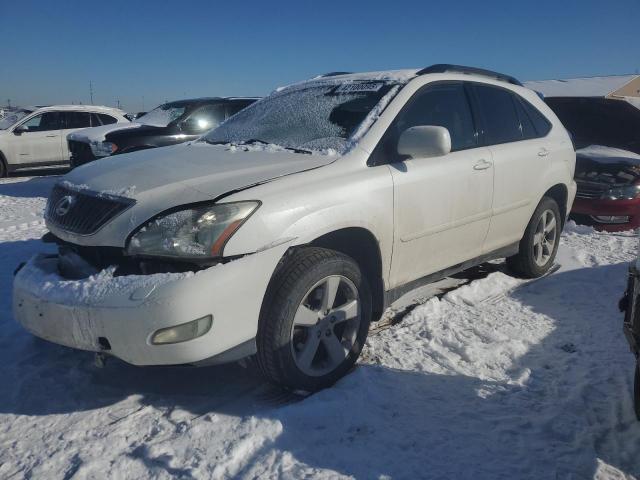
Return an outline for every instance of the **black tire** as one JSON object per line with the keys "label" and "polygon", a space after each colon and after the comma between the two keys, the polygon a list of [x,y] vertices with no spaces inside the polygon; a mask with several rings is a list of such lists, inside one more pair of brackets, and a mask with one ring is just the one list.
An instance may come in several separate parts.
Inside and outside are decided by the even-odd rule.
{"label": "black tire", "polygon": [[[294,250],[284,261],[282,265],[274,275],[262,306],[257,337],[257,353],[256,357],[259,368],[268,381],[290,390],[312,392],[331,386],[352,368],[360,354],[366,340],[372,315],[372,302],[370,289],[357,264],[353,259],[339,252],[321,248],[307,247]],[[359,325],[354,325],[352,334],[355,339],[344,360],[329,372],[321,375],[309,375],[299,368],[295,358],[294,319],[300,305],[310,297],[313,288],[325,279],[337,276],[347,279],[351,290],[356,287],[359,303]],[[312,355],[312,362],[318,357],[318,351],[322,357],[322,348]],[[315,342],[324,344],[324,338]],[[333,332],[337,338],[343,336]],[[337,323],[330,328],[338,328]],[[318,339],[322,334],[318,331]]]}
{"label": "black tire", "polygon": [[637,420],[640,420],[640,364],[637,360],[636,364],[634,380],[634,408]]}
{"label": "black tire", "polygon": [[[557,203],[553,198],[547,197],[543,197],[530,220],[523,237],[519,243],[519,252],[514,256],[507,258],[507,264],[511,271],[519,276],[527,278],[536,278],[545,274],[553,265],[559,244],[563,221],[560,214],[560,210]],[[556,226],[552,249],[549,249],[550,255],[547,261],[542,266],[536,262],[536,256],[534,252],[534,243],[536,232],[538,228],[543,214],[549,212],[553,214]]]}
{"label": "black tire", "polygon": [[0,178],[4,178],[4,177],[8,176],[8,170],[6,162],[4,157],[1,152],[0,155]]}

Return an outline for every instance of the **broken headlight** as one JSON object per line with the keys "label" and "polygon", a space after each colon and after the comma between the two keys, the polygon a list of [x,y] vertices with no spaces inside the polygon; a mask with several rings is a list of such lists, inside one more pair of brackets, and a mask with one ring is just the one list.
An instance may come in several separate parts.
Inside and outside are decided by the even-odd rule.
{"label": "broken headlight", "polygon": [[163,257],[174,257],[200,259],[218,257],[222,256],[223,248],[229,239],[249,216],[258,208],[260,202],[252,201],[239,202],[200,206],[177,211],[159,216],[147,223],[131,237],[127,250],[127,254]]}
{"label": "broken headlight", "polygon": [[625,186],[611,188],[605,192],[602,196],[603,199],[612,200],[631,200],[637,198],[640,194],[640,185],[629,185]]}

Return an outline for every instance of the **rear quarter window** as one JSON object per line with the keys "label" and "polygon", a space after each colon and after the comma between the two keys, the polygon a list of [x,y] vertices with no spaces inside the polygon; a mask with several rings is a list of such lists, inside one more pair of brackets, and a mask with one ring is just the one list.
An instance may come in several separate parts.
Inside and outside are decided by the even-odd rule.
{"label": "rear quarter window", "polygon": [[103,125],[105,125],[117,123],[117,119],[109,115],[105,114],[97,114],[99,118]]}

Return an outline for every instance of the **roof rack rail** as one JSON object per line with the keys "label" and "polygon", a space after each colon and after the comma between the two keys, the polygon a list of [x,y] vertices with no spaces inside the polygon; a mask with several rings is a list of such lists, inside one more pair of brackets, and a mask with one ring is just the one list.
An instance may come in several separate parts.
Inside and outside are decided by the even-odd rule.
{"label": "roof rack rail", "polygon": [[339,71],[333,71],[335,72],[330,72],[319,76],[320,78],[336,76],[341,75],[345,75],[350,74],[353,72]]}
{"label": "roof rack rail", "polygon": [[515,78],[511,76],[488,70],[479,68],[449,64],[434,64],[417,72],[417,75],[452,72],[453,73],[474,74],[489,77],[515,85],[519,86],[523,86],[521,82]]}

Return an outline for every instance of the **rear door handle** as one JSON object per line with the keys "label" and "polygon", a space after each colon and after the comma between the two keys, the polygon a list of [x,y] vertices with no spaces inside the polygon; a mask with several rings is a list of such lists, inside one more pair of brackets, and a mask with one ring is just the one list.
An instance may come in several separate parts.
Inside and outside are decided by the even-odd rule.
{"label": "rear door handle", "polygon": [[493,165],[492,164],[491,162],[484,159],[481,159],[473,166],[474,170],[484,170],[489,168]]}
{"label": "rear door handle", "polygon": [[58,137],[58,135],[46,135],[46,138],[54,138]]}
{"label": "rear door handle", "polygon": [[545,148],[539,149],[538,156],[543,157],[545,157],[549,155],[549,151]]}

